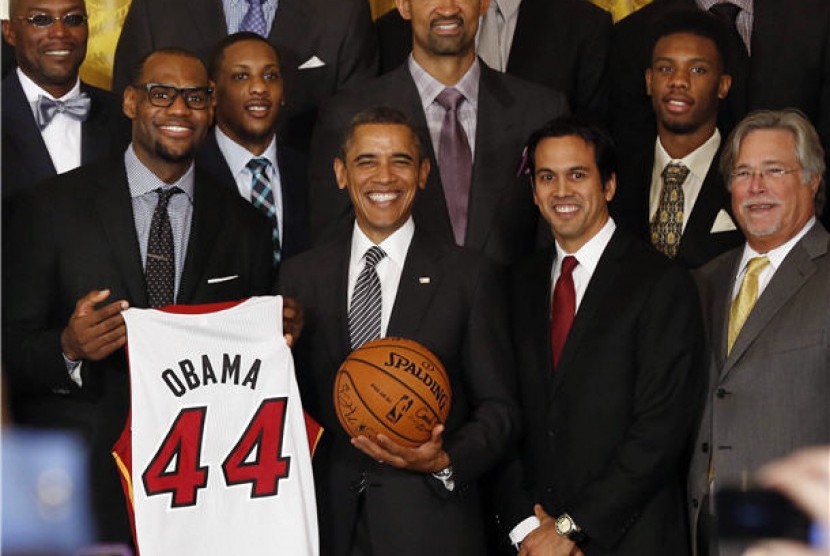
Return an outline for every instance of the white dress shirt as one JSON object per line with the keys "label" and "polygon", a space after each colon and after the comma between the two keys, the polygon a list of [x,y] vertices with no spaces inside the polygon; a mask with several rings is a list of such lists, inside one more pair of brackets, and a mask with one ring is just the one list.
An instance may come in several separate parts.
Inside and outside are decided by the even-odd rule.
{"label": "white dress shirt", "polygon": [[[60,174],[81,166],[82,126],[82,121],[61,112],[57,112],[52,120],[41,132],[45,145],[55,167],[56,172]],[[41,95],[54,100],[64,101],[80,96],[80,80],[76,79],[74,87],[62,97],[56,98],[36,84],[17,67],[17,74],[25,96],[31,108],[34,117],[37,110],[37,99]]]}
{"label": "white dress shirt", "polygon": [[[414,234],[414,222],[411,215],[408,220],[399,228],[378,245],[387,255],[377,263],[375,268],[381,284],[381,337],[385,337],[392,311],[395,301],[404,263]],[[351,298],[359,275],[365,265],[365,254],[368,249],[375,245],[364,233],[355,221],[352,237],[348,277],[348,289],[347,312],[351,307]]]}
{"label": "white dress shirt", "polygon": [[759,298],[786,257],[792,249],[814,225],[816,221],[816,217],[811,217],[801,230],[792,238],[785,243],[778,247],[773,249],[766,253],[759,253],[750,247],[748,243],[745,245],[741,260],[738,268],[739,270],[734,282],[731,299],[734,300],[738,293],[745,274],[747,270],[747,264],[750,259],[761,256],[766,256],[769,260],[770,264],[765,267],[760,273],[758,279],[758,298]]}
{"label": "white dress shirt", "polygon": [[283,199],[279,169],[277,162],[277,153],[276,138],[274,137],[269,145],[261,155],[255,155],[231,139],[216,126],[215,131],[217,143],[233,176],[240,194],[247,201],[251,202],[252,186],[252,173],[246,166],[252,158],[266,158],[271,163],[265,172],[270,182],[274,199],[279,231],[279,237],[283,239]]}
{"label": "white dress shirt", "polygon": [[670,162],[681,163],[687,167],[690,171],[682,185],[684,199],[682,231],[685,231],[689,217],[701,190],[707,174],[721,142],[721,135],[716,128],[713,134],[704,144],[682,159],[674,159],[667,153],[658,137],[655,144],[654,159],[649,201],[649,222],[652,222],[658,209],[663,185],[662,172]]}

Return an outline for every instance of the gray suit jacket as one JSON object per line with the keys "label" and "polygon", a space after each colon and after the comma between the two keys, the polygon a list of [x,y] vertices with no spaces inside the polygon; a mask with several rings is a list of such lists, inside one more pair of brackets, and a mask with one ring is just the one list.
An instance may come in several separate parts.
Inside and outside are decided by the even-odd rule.
{"label": "gray suit jacket", "polygon": [[830,331],[830,235],[819,222],[794,246],[761,295],[738,336],[731,352],[725,354],[729,307],[742,248],[725,253],[702,268],[698,276],[710,342],[710,380],[706,406],[695,446],[687,485],[693,540],[703,496],[707,493],[710,456],[714,464],[715,488],[740,481],[765,463],[783,456],[800,447],[830,442],[830,379],[828,335]]}

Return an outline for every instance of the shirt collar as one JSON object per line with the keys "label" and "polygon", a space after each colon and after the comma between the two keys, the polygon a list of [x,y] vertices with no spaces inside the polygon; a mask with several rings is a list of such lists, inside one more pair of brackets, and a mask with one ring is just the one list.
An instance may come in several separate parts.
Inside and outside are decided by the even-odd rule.
{"label": "shirt collar", "polygon": [[556,242],[555,247],[557,254],[556,266],[559,267],[564,257],[571,255],[576,258],[580,266],[587,271],[591,277],[605,249],[616,229],[615,222],[610,216],[603,227],[575,253],[568,253]]}
{"label": "shirt collar", "polygon": [[[754,0],[729,0],[725,3],[730,3],[739,7],[743,10],[751,14],[753,13],[754,4]],[[724,3],[726,0],[697,0],[697,3],[700,8],[707,11],[714,5],[720,3]]]}
{"label": "shirt collar", "polygon": [[181,189],[192,203],[195,183],[193,163],[179,180],[172,184],[168,184],[158,177],[143,164],[136,155],[132,144],[130,144],[125,153],[124,158],[128,184],[131,198],[140,197],[159,188],[166,189],[177,187]]}
{"label": "shirt collar", "polygon": [[766,253],[759,253],[750,247],[748,241],[745,245],[739,268],[738,277],[743,273],[749,260],[756,257],[765,256],[768,258],[773,269],[777,270],[792,249],[804,236],[812,228],[816,221],[816,217],[811,217],[798,233],[785,243],[780,246],[773,249]]}
{"label": "shirt collar", "polygon": [[[418,64],[410,52],[408,66],[420,96],[424,110],[434,102],[436,98],[447,86],[436,79]],[[457,89],[474,110],[477,110],[478,93],[481,70],[477,56],[470,67],[456,84],[450,86]]]}
{"label": "shirt collar", "polygon": [[[387,257],[398,266],[402,267],[414,234],[414,222],[411,215],[404,224],[397,230],[391,234],[378,245],[385,252]],[[352,260],[353,262],[361,259],[369,248],[375,245],[363,232],[355,220],[351,246]]]}
{"label": "shirt collar", "polygon": [[519,7],[521,3],[521,0],[491,0],[492,4],[498,7],[502,14],[505,20],[509,19],[512,14],[518,11]]}
{"label": "shirt collar", "polygon": [[658,173],[662,173],[663,168],[671,162],[680,162],[689,169],[691,173],[697,177],[701,182],[705,179],[718,148],[721,142],[721,136],[718,129],[715,128],[713,135],[699,147],[685,157],[678,159],[672,159],[665,150],[658,136],[655,146],[655,168],[659,169]]}
{"label": "shirt collar", "polygon": [[56,98],[38,85],[32,80],[18,67],[16,70],[20,83],[27,101],[31,104],[38,100],[39,94],[53,100],[67,100],[75,97],[80,94],[80,81],[78,77],[72,89],[60,98]]}
{"label": "shirt collar", "polygon": [[234,141],[230,138],[216,125],[215,130],[216,139],[220,150],[224,156],[233,176],[237,176],[246,170],[246,166],[252,158],[266,158],[272,165],[273,170],[277,168],[277,156],[276,137],[274,136],[265,151],[260,155],[256,155]]}

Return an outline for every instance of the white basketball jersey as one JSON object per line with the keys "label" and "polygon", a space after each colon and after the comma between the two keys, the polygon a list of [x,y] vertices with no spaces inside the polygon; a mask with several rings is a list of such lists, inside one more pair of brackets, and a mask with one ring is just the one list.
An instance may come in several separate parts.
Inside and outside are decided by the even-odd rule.
{"label": "white basketball jersey", "polygon": [[306,429],[291,353],[282,335],[282,297],[257,297],[238,303],[195,306],[175,306],[164,310],[132,309],[123,312],[127,327],[127,345],[131,382],[131,417],[113,451],[132,507],[135,542],[141,556],[198,555],[235,556],[288,555],[293,556],[318,555],[319,547],[310,447],[319,430]]}

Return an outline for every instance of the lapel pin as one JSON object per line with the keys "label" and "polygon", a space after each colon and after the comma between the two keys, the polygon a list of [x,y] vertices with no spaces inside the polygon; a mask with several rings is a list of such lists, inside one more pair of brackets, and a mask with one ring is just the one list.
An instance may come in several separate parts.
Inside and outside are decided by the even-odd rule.
{"label": "lapel pin", "polygon": [[430,277],[426,276],[423,276],[418,278],[418,280],[420,284],[429,284],[431,281]]}

